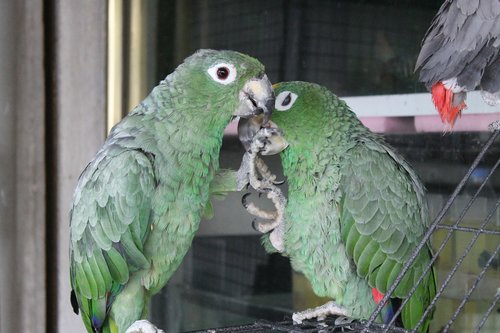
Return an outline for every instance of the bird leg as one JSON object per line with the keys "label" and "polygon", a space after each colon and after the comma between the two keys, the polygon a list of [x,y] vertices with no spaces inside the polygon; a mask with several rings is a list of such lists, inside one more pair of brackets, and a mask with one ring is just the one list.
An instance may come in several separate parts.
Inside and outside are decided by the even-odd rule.
{"label": "bird leg", "polygon": [[280,130],[276,128],[262,128],[255,134],[249,147],[243,158],[239,169],[237,173],[237,185],[239,190],[243,189],[246,185],[250,184],[254,189],[262,193],[267,192],[276,188],[274,185],[278,185],[283,182],[276,181],[276,176],[272,174],[268,167],[258,155],[260,153],[265,154],[278,149],[286,149],[287,143],[275,138],[280,135]]}
{"label": "bird leg", "polygon": [[286,199],[281,190],[276,185],[283,182],[276,182],[276,177],[262,159],[257,154],[271,150],[273,149],[268,147],[273,145],[271,137],[280,133],[274,128],[262,128],[254,136],[248,150],[245,154],[237,176],[238,180],[238,187],[243,188],[246,184],[250,184],[255,190],[262,193],[266,193],[267,198],[272,201],[276,209],[275,211],[267,211],[259,208],[253,203],[247,201],[248,193],[242,197],[242,204],[250,214],[269,221],[254,221],[253,228],[262,233],[271,232],[270,239],[273,246],[279,251],[283,251],[284,215],[284,209],[286,205]]}
{"label": "bird leg", "polygon": [[284,252],[284,234],[285,220],[286,219],[282,218],[281,222],[278,223],[276,227],[272,230],[270,234],[269,239],[272,245],[277,251],[281,253]]}
{"label": "bird leg", "polygon": [[292,317],[294,324],[301,324],[303,320],[315,318],[319,320],[325,320],[326,316],[331,315],[348,316],[348,311],[331,300],[330,302],[314,308],[309,309],[299,312],[293,314]]}
{"label": "bird leg", "polygon": [[257,170],[262,177],[266,179],[270,182],[275,185],[280,185],[284,183],[284,180],[278,181],[276,180],[277,176],[272,173],[269,168],[261,158],[257,155],[256,155],[254,159],[255,166]]}
{"label": "bird leg", "polygon": [[[273,146],[272,137],[277,135],[280,132],[274,128],[261,128],[255,135],[247,151],[244,155],[239,169],[237,172],[237,189],[241,190],[249,184],[255,189],[260,192],[263,192],[273,184],[279,185],[283,182],[276,181],[277,176],[271,173],[268,167],[258,155],[260,152],[264,152],[270,150],[269,146]],[[259,180],[259,174],[263,178]]]}
{"label": "bird leg", "polygon": [[146,320],[139,320],[137,321],[136,321],[127,329],[125,333],[164,333],[164,331],[158,328],[148,321]]}
{"label": "bird leg", "polygon": [[[276,219],[277,213],[276,211],[269,211],[261,209],[254,204],[253,202],[249,202],[247,201],[247,197],[251,195],[251,193],[246,193],[242,198],[242,204],[247,211],[251,214],[260,218],[265,219],[271,220]],[[253,227],[258,231],[259,231],[263,233],[270,231],[271,230],[263,230]]]}

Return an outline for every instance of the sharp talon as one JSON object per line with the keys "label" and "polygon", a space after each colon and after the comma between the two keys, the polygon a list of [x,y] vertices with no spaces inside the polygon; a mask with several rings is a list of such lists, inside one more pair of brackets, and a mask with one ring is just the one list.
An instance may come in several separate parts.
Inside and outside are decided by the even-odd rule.
{"label": "sharp talon", "polygon": [[273,181],[273,184],[276,185],[281,185],[285,183],[285,180],[281,180],[279,181]]}
{"label": "sharp talon", "polygon": [[354,319],[347,317],[344,316],[340,316],[336,318],[334,322],[336,326],[337,325],[344,325],[352,323],[354,320]]}
{"label": "sharp talon", "polygon": [[247,209],[249,205],[249,203],[247,201],[247,197],[251,195],[250,191],[249,193],[246,193],[242,196],[241,201],[242,204],[245,209]]}
{"label": "sharp talon", "polygon": [[257,227],[257,219],[253,219],[252,222],[252,228],[256,231],[260,232]]}

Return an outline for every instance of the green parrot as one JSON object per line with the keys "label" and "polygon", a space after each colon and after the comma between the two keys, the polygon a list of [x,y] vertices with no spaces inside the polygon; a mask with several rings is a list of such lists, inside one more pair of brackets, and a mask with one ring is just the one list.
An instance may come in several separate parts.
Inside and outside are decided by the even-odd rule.
{"label": "green parrot", "polygon": [[[425,233],[429,223],[428,211],[423,185],[410,165],[387,144],[381,136],[373,133],[363,125],[345,103],[325,88],[315,84],[303,82],[286,82],[275,85],[276,102],[271,124],[277,125],[289,145],[281,153],[283,169],[288,182],[288,200],[284,208],[284,220],[255,224],[256,229],[265,232],[273,229],[263,237],[263,244],[269,252],[277,251],[290,258],[292,267],[305,275],[317,295],[335,300],[321,307],[294,314],[293,318],[295,322],[332,313],[367,320]],[[402,310],[400,321],[405,328],[414,329],[436,292],[435,273],[432,268]],[[389,322],[396,305],[405,299],[431,259],[431,248],[427,245],[395,291],[393,300],[385,306],[380,321]],[[247,147],[259,121],[247,121],[240,125],[240,138]],[[247,203],[243,197],[244,204],[251,213],[266,218],[269,212],[259,214],[254,206]],[[273,186],[272,181],[263,186],[261,180],[260,187],[268,192]],[[419,329],[424,332],[428,329],[430,318]]]}
{"label": "green parrot", "polygon": [[164,286],[178,267],[189,248],[204,211],[210,212],[209,198],[211,190],[217,194],[227,187],[232,188],[236,179],[235,174],[225,172],[219,173],[219,157],[224,129],[234,116],[250,117],[261,113],[267,118],[274,106],[274,96],[271,85],[260,62],[246,55],[232,51],[200,50],[189,57],[169,75],[128,115],[112,129],[103,146],[81,174],[74,194],[70,217],[70,274],[72,290],[72,305],[76,312],[81,311],[83,321],[88,332],[125,332],[130,325],[139,319],[145,318],[148,300]]}

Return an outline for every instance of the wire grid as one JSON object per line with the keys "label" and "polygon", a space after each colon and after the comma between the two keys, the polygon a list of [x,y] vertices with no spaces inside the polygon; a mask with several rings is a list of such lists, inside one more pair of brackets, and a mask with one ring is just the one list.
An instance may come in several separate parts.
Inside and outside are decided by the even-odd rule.
{"label": "wire grid", "polygon": [[[436,229],[443,226],[442,221],[458,195],[462,190],[473,172],[480,163],[500,133],[500,130],[495,129],[473,163],[429,228],[421,242],[404,266],[394,283],[389,289],[365,325],[364,332],[368,332],[380,313],[384,305],[390,298],[404,276],[414,262],[419,253],[429,240]],[[500,203],[499,199],[479,228],[474,231],[474,235],[465,250],[444,281],[418,323],[417,328],[428,317],[436,302],[441,296],[444,290],[457,270],[476,242],[480,234],[488,233],[485,228],[492,218]],[[500,163],[500,157],[462,211],[460,215],[452,226],[445,226],[448,231],[447,235],[433,255],[432,259],[417,282],[410,292],[409,296],[413,295],[418,286],[429,271],[439,254],[444,248],[453,233],[460,230],[459,224],[463,219],[465,215],[489,179]],[[498,253],[500,246],[498,246],[487,262],[468,291],[457,309],[441,332],[443,333],[448,332],[451,326],[455,321],[473,292],[483,278],[486,271]],[[396,316],[400,313],[402,308],[407,302],[408,298],[402,301],[400,309],[396,311],[394,319],[388,324],[384,332],[389,332],[390,327],[393,327]],[[480,327],[475,330],[480,331]]]}
{"label": "wire grid", "polygon": [[[213,329],[197,331],[190,332],[192,333],[224,333],[228,332],[243,333],[249,333],[280,332],[303,333],[338,333],[342,332],[351,333],[361,333],[364,329],[364,324],[359,321],[354,321],[341,324],[343,317],[329,316],[324,321],[310,320],[305,320],[301,325],[296,325],[290,320],[275,322],[260,320],[252,324]],[[373,333],[382,333],[385,327],[379,324],[373,324],[369,331]],[[392,333],[406,333],[407,331],[401,328],[394,327],[389,331]]]}
{"label": "wire grid", "polygon": [[230,237],[225,239],[207,238],[198,238],[193,243],[193,279],[192,283],[194,287],[203,290],[236,297],[245,295],[251,292],[254,286],[254,279],[256,268],[265,263],[266,258],[265,251],[253,238],[245,237]]}
{"label": "wire grid", "polygon": [[[474,194],[465,206],[453,225],[446,225],[442,223],[444,218],[455,200],[464,187],[473,172],[482,160],[499,135],[500,129],[495,129],[465,175],[428,229],[421,242],[414,251],[389,289],[370,317],[367,321],[354,321],[350,323],[339,324],[336,317],[328,317],[324,322],[312,321],[306,321],[299,325],[294,325],[291,320],[279,322],[258,321],[253,324],[214,329],[196,332],[304,332],[357,332],[361,333],[370,332],[375,333],[410,332],[394,326],[394,322],[408,298],[403,301],[393,320],[386,325],[380,325],[375,322],[382,310],[384,304],[388,301],[424,246],[429,242],[432,235],[437,229],[443,229],[448,231],[446,236],[437,249],[422,275],[410,292],[411,297],[453,234],[457,232],[465,232],[474,234],[463,252],[437,291],[436,295],[424,313],[416,327],[420,326],[431,313],[438,299],[442,296],[443,292],[476,242],[480,235],[485,234],[498,236],[500,231],[486,228],[500,205],[499,199],[481,224],[479,228],[467,227],[459,225],[485,185],[500,164],[500,157],[495,163]],[[474,281],[464,295],[458,307],[440,333],[449,332],[451,326],[457,319],[494,260],[500,252],[500,245],[497,245],[494,251],[486,262]],[[500,300],[500,286],[494,297],[473,332],[479,332]]]}

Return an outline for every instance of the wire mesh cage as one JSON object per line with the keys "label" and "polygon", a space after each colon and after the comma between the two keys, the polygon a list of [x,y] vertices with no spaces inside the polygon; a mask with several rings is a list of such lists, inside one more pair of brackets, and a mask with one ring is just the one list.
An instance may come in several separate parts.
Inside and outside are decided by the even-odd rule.
{"label": "wire mesh cage", "polygon": [[[442,296],[460,267],[476,245],[479,238],[484,234],[492,237],[493,248],[491,252],[483,251],[479,257],[480,269],[465,289],[458,303],[449,316],[443,327],[439,329],[439,333],[452,332],[452,326],[460,317],[465,307],[471,300],[473,294],[484,280],[485,275],[489,269],[498,267],[498,262],[500,247],[498,240],[500,230],[492,224],[500,206],[500,198],[496,197],[495,202],[489,210],[485,218],[480,222],[478,227],[466,226],[462,224],[464,217],[485,188],[500,164],[500,157],[489,167],[487,172],[468,201],[463,205],[457,218],[451,223],[445,223],[444,219],[459,195],[463,191],[465,186],[474,177],[471,177],[481,164],[485,156],[497,140],[500,134],[500,127],[498,121],[492,128],[492,133],[480,152],[466,173],[429,227],[422,241],[416,248],[391,286],[368,320],[358,321],[353,321],[340,317],[329,317],[324,321],[313,321],[309,320],[299,325],[294,325],[290,319],[278,322],[257,321],[253,324],[213,329],[198,332],[344,332],[410,332],[395,325],[396,318],[405,303],[404,299],[392,321],[385,325],[378,324],[376,321],[383,308],[384,304],[388,301],[426,243],[430,241],[432,235],[441,229],[446,233],[441,237],[439,243],[434,245],[434,255],[422,275],[410,291],[409,296],[413,294],[423,279],[452,237],[462,233],[471,235],[462,252],[458,254],[450,269],[438,283],[437,293],[415,327],[420,326],[428,316],[432,315],[432,310]],[[469,330],[473,332],[481,332],[493,312],[498,312],[497,305],[500,299],[500,285],[492,288],[487,307]]]}

